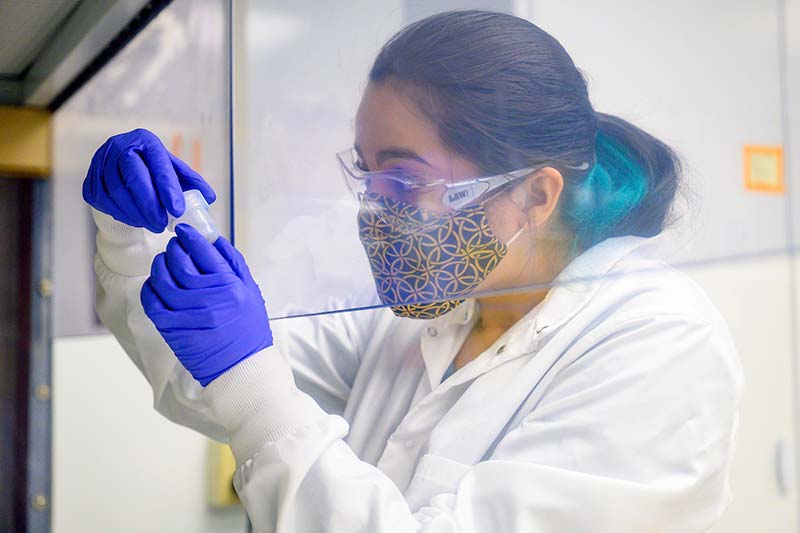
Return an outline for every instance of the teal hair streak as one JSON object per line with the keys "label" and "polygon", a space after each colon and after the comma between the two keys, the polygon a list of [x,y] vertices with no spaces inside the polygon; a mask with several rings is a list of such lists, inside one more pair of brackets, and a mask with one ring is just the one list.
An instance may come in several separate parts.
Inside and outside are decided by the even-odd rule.
{"label": "teal hair streak", "polygon": [[648,178],[641,164],[617,141],[602,132],[597,132],[595,145],[596,163],[581,183],[574,184],[564,192],[566,202],[562,215],[565,223],[576,232],[572,249],[586,249],[610,237],[616,225],[635,209],[648,192],[649,184]]}

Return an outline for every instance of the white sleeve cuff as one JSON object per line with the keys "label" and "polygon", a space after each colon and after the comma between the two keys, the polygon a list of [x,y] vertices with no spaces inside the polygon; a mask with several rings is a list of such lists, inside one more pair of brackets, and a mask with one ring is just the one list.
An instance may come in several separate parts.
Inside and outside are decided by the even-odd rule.
{"label": "white sleeve cuff", "polygon": [[144,276],[149,275],[153,258],[160,252],[165,250],[166,245],[173,234],[165,231],[160,234],[155,234],[144,228],[132,227],[116,220],[110,216],[92,208],[92,215],[98,228],[96,241],[98,254],[110,271],[127,277]]}
{"label": "white sleeve cuff", "polygon": [[231,448],[239,465],[249,459],[265,446],[299,429],[324,419],[327,415],[312,398],[296,388],[290,367],[276,347],[271,346],[243,360],[209,384],[204,391],[204,395],[217,421],[225,427],[229,435]]}

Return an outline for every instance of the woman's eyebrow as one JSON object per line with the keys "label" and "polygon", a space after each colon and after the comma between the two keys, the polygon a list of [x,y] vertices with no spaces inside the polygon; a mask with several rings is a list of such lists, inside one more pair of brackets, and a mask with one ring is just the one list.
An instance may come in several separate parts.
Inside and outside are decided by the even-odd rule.
{"label": "woman's eyebrow", "polygon": [[[379,166],[388,159],[396,158],[403,159],[410,159],[424,164],[430,167],[431,165],[422,157],[412,150],[406,148],[396,147],[389,147],[381,150],[377,153],[376,164]],[[355,145],[354,147],[359,156],[364,160],[364,156],[359,146]]]}
{"label": "woman's eyebrow", "polygon": [[410,159],[424,164],[428,166],[432,166],[428,162],[412,150],[402,148],[390,147],[379,151],[377,157],[377,164],[380,166],[385,160],[394,158],[405,159]]}

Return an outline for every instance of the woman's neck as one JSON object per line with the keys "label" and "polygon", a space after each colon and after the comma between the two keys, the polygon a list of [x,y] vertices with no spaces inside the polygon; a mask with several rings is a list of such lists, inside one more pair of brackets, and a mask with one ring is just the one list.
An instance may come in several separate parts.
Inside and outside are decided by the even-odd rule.
{"label": "woman's neck", "polygon": [[551,285],[559,274],[574,257],[565,239],[542,239],[535,245],[536,253],[536,261],[531,260],[530,255],[517,260],[524,261],[524,266],[516,278],[521,291],[511,293],[497,294],[493,296],[477,297],[480,308],[481,318],[475,327],[497,335],[494,340],[517,322],[545,298]]}
{"label": "woman's neck", "polygon": [[511,327],[544,299],[547,293],[547,288],[535,291],[506,295],[490,296],[477,298],[480,309],[480,318],[475,328],[488,334],[497,333],[495,339]]}
{"label": "woman's neck", "polygon": [[[523,265],[521,269],[513,263],[509,264],[510,271],[516,271],[515,282],[520,292],[497,294],[491,296],[480,296],[475,297],[480,307],[480,318],[475,324],[456,357],[454,364],[457,369],[477,357],[488,348],[510,328],[544,300],[553,281],[572,258],[567,242],[563,239],[541,239],[536,246],[536,261],[532,261],[530,255],[516,258],[517,264]],[[485,287],[486,291],[492,291],[491,287]]]}
{"label": "woman's neck", "polygon": [[455,368],[459,369],[477,357],[493,344],[504,333],[546,297],[546,289],[534,292],[520,293],[509,295],[476,298],[480,307],[480,318],[475,324],[459,350],[454,361]]}

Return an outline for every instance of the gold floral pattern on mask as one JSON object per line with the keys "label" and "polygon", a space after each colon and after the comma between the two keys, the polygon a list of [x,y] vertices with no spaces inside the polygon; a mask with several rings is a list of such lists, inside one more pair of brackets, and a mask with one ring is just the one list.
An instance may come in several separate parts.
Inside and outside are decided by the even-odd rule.
{"label": "gold floral pattern on mask", "polygon": [[445,215],[439,215],[410,204],[372,193],[363,199],[358,218],[360,239],[366,252],[381,301],[390,306],[397,316],[421,319],[431,319],[447,313],[463,302],[463,297],[483,281],[507,253],[507,246],[499,241],[490,230],[483,205],[476,204]]}

